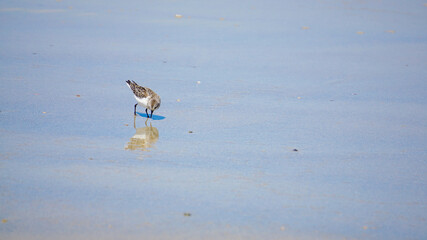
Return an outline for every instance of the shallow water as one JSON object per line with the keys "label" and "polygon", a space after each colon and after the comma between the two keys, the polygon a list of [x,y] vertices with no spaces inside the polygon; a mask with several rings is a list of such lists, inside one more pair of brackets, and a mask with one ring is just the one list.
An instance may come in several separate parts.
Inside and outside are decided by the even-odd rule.
{"label": "shallow water", "polygon": [[[111,2],[24,1],[0,3],[0,209],[0,235],[2,239],[321,239],[426,239],[427,160],[427,98],[427,33],[423,24],[427,19],[427,7],[421,1],[299,1],[298,2],[250,1],[201,3],[197,1],[130,1],[126,4]],[[125,83],[129,78],[156,91],[162,97],[162,105],[149,120],[145,118],[144,109],[138,108],[140,115],[133,117],[134,98]]]}

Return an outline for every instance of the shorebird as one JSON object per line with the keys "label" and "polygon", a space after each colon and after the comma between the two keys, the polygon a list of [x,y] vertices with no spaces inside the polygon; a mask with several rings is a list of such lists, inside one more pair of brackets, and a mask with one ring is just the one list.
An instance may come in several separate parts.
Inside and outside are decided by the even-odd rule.
{"label": "shorebird", "polygon": [[[161,103],[161,100],[159,96],[154,91],[149,88],[140,86],[134,81],[127,80],[126,82],[129,87],[133,92],[134,96],[137,101],[137,102],[134,106],[134,115],[136,115],[136,108],[138,104],[139,104],[145,108],[145,111],[147,115],[147,118],[152,118],[153,112],[159,108]],[[151,115],[149,116],[148,112],[148,108],[151,111]]]}

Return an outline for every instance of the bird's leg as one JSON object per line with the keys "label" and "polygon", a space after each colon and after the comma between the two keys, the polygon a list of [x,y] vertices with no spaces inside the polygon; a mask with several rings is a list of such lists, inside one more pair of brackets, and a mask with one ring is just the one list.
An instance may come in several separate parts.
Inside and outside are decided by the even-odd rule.
{"label": "bird's leg", "polygon": [[153,110],[151,110],[151,114],[150,118],[152,118],[153,112]]}
{"label": "bird's leg", "polygon": [[138,104],[137,102],[134,106],[134,115],[136,115],[136,108]]}
{"label": "bird's leg", "polygon": [[148,118],[149,118],[148,109],[146,107],[145,113],[146,111],[147,117]]}

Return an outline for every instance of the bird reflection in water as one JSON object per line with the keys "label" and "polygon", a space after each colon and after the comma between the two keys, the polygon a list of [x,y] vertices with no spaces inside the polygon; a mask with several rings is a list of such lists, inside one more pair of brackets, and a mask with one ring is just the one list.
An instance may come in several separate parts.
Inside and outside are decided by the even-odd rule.
{"label": "bird reflection in water", "polygon": [[154,146],[154,145],[157,141],[159,137],[159,132],[157,128],[151,126],[151,122],[150,121],[150,126],[147,125],[148,118],[145,122],[145,126],[147,127],[136,128],[136,122],[135,124],[136,116],[134,116],[134,128],[136,129],[136,133],[132,136],[130,140],[125,147],[125,150],[132,150],[130,151],[136,150],[147,151]]}

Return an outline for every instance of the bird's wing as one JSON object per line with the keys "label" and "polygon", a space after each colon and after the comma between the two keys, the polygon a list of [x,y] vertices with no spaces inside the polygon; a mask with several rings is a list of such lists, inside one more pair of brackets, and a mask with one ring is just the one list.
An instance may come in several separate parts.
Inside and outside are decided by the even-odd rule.
{"label": "bird's wing", "polygon": [[131,84],[129,84],[135,96],[139,97],[140,98],[145,98],[148,94],[147,88],[140,86],[135,82],[133,80]]}

